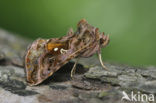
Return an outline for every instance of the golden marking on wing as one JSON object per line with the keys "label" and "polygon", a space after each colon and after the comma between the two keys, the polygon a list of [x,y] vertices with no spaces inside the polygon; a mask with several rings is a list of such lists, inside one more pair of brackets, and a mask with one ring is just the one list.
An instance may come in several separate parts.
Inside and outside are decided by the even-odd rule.
{"label": "golden marking on wing", "polygon": [[48,43],[47,45],[47,49],[50,51],[55,48],[58,47],[63,46],[65,44],[57,43]]}

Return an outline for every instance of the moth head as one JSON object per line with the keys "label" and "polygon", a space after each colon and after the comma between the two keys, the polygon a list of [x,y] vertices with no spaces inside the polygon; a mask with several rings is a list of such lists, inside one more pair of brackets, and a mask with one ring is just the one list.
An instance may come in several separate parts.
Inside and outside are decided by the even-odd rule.
{"label": "moth head", "polygon": [[100,46],[103,47],[107,46],[109,44],[110,38],[109,40],[109,35],[104,35],[104,34],[103,32],[101,36],[100,34]]}
{"label": "moth head", "polygon": [[100,47],[104,47],[108,45],[110,40],[109,37],[109,35],[105,35],[103,31],[103,33],[100,33],[98,28],[95,28],[95,37],[98,42],[99,40],[99,43]]}

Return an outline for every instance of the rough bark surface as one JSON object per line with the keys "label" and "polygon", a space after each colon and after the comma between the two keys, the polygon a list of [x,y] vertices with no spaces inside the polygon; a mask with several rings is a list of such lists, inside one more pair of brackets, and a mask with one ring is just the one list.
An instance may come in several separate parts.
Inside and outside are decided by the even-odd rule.
{"label": "rough bark surface", "polygon": [[[99,62],[95,56],[90,58],[81,59],[77,67],[76,74],[72,80],[70,77],[70,72],[74,64],[74,60],[70,62],[64,66],[47,80],[40,85],[31,87],[27,85],[25,80],[25,76],[23,60],[24,53],[28,45],[31,41],[23,39],[1,29],[0,30],[0,103],[148,103],[148,102],[143,102],[121,101],[122,96],[123,96],[122,92],[125,91],[129,96],[132,91],[139,92],[148,94],[152,94],[156,95],[156,67],[151,66],[146,68],[133,67],[125,65],[115,64],[106,63],[106,65],[110,70],[106,71],[100,66]],[[149,102],[152,103],[156,102]]]}

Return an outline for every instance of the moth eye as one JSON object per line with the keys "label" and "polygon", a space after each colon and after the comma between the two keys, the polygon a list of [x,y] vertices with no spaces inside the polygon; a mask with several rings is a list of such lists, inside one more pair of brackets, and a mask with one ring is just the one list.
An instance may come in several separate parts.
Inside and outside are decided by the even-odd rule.
{"label": "moth eye", "polygon": [[67,53],[67,50],[66,50],[62,48],[60,50],[61,54]]}
{"label": "moth eye", "polygon": [[58,48],[54,48],[54,51],[58,51]]}

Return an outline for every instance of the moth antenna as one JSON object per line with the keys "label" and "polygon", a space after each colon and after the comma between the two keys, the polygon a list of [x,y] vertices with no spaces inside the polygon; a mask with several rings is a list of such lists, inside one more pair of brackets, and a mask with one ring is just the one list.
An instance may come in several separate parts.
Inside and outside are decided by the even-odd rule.
{"label": "moth antenna", "polygon": [[73,74],[74,75],[76,70],[76,66],[78,62],[78,58],[75,62],[75,63],[71,71],[71,78],[73,78]]}
{"label": "moth antenna", "polygon": [[98,55],[99,60],[102,67],[106,70],[109,70],[107,68],[103,63],[101,55],[101,52],[99,52]]}

